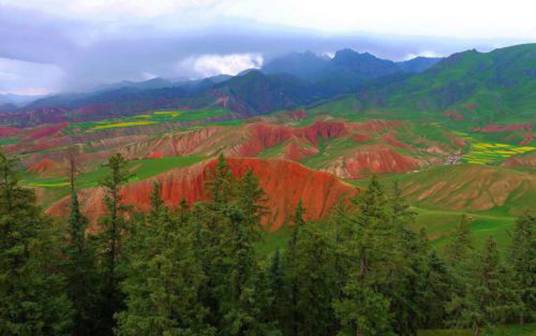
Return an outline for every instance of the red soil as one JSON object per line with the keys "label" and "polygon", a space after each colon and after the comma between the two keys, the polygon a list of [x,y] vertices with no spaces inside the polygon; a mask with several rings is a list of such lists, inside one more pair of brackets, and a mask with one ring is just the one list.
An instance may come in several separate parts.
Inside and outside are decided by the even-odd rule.
{"label": "red soil", "polygon": [[365,134],[356,134],[351,138],[355,141],[359,143],[365,142],[370,140],[370,136]]}
{"label": "red soil", "polygon": [[58,169],[60,165],[54,161],[46,157],[28,167],[28,171],[36,174],[43,175],[49,174],[53,172]]}
{"label": "red soil", "polygon": [[384,173],[405,172],[414,170],[420,168],[420,162],[416,159],[402,155],[387,147],[377,146],[373,146],[367,149],[356,151],[352,157],[336,160],[328,169],[328,171],[340,177],[347,178],[361,178],[373,173],[381,174]]}
{"label": "red soil", "polygon": [[[294,162],[283,160],[263,160],[255,158],[232,158],[227,160],[234,176],[241,176],[251,169],[259,179],[260,185],[267,195],[266,205],[271,211],[263,220],[267,229],[276,230],[282,226],[292,214],[300,198],[306,210],[306,218],[314,220],[321,218],[342,198],[355,193],[355,188],[341,181],[332,175],[324,172],[314,171]],[[159,181],[162,187],[161,196],[166,203],[171,206],[177,206],[182,199],[186,199],[190,203],[200,200],[206,199],[205,186],[208,177],[216,162],[217,161],[204,162],[191,167],[172,170],[153,178],[127,185],[123,188],[122,193],[125,204],[134,205],[137,210],[148,211],[150,206],[150,195],[154,181]],[[92,223],[96,224],[96,218],[104,213],[102,188],[82,190],[80,196],[83,211],[90,219]],[[53,215],[62,216],[68,211],[69,201],[68,196],[55,204],[47,211]]]}
{"label": "red soil", "polygon": [[63,129],[68,126],[68,122],[63,122],[65,123],[53,124],[39,127],[34,129],[30,131],[27,135],[28,138],[34,140],[39,139],[45,137],[51,136],[56,134]]}
{"label": "red soil", "polygon": [[488,133],[505,132],[522,131],[526,131],[531,132],[532,130],[532,124],[528,123],[523,123],[525,124],[506,124],[502,125],[492,124],[486,125],[485,127],[479,128],[475,128],[474,131]]}
{"label": "red soil", "polygon": [[0,127],[0,137],[7,137],[12,136],[20,132],[20,130],[19,128],[9,127]]}
{"label": "red soil", "polygon": [[409,148],[410,146],[406,144],[401,142],[397,139],[396,140],[396,136],[394,133],[390,132],[391,133],[386,134],[383,136],[383,140],[387,142],[389,144],[395,147],[402,148]]}
{"label": "red soil", "polygon": [[397,128],[403,124],[399,121],[393,120],[370,120],[362,123],[351,124],[351,128],[355,130],[367,132],[380,132],[385,130]]}
{"label": "red soil", "polygon": [[249,136],[247,141],[236,150],[238,156],[254,156],[266,149],[292,139],[302,139],[306,140],[311,144],[317,146],[319,138],[333,138],[340,137],[348,133],[345,122],[331,121],[317,121],[309,126],[301,128],[293,128],[288,126],[263,123],[257,123],[248,126],[248,132]]}
{"label": "red soil", "polygon": [[464,116],[458,112],[456,111],[454,111],[450,110],[452,111],[447,111],[442,114],[447,117],[448,117],[453,120],[458,121],[462,121],[464,120]]}

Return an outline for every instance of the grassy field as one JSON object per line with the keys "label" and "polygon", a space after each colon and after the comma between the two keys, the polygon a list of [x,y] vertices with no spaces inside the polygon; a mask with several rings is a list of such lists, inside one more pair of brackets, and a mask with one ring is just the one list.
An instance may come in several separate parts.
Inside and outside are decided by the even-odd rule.
{"label": "grassy field", "polygon": [[135,127],[153,125],[163,123],[183,123],[199,121],[209,122],[210,120],[224,117],[231,113],[231,111],[223,108],[215,107],[192,110],[174,110],[154,111],[150,113],[118,118],[114,118],[97,121],[79,122],[70,124],[66,130],[67,133],[88,132],[92,132],[120,128]]}
{"label": "grassy field", "polygon": [[[168,157],[157,159],[146,159],[129,161],[129,167],[130,171],[133,175],[129,182],[139,181],[157,175],[174,168],[186,167],[201,161],[204,157],[196,156],[185,156],[181,157]],[[50,194],[50,203],[68,194],[68,182],[66,178],[62,177],[41,177],[27,174],[22,176],[21,184],[28,187],[39,188],[45,188],[48,196]],[[86,188],[96,187],[103,178],[108,172],[108,168],[101,166],[91,171],[81,173],[77,178],[77,187],[81,189]]]}

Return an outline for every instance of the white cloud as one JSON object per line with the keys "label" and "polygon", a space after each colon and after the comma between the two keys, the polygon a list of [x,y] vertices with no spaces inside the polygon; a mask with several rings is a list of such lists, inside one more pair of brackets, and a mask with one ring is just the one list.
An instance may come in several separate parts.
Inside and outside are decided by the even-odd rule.
{"label": "white cloud", "polygon": [[207,54],[196,57],[190,57],[184,60],[179,63],[179,70],[193,71],[197,77],[203,78],[222,74],[231,75],[235,75],[246,69],[256,68],[260,68],[264,62],[262,55],[255,53],[242,53],[238,54],[228,54],[224,55],[212,54]]}
{"label": "white cloud", "polygon": [[435,58],[448,56],[449,55],[445,55],[429,50],[424,50],[426,51],[421,51],[416,53],[412,53],[407,55],[402,59],[404,60],[408,60],[413,59],[417,57],[424,57]]}

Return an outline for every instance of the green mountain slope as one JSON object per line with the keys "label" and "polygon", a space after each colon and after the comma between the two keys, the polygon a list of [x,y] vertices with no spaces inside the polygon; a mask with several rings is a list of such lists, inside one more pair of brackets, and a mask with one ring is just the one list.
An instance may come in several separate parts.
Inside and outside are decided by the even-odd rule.
{"label": "green mountain slope", "polygon": [[377,108],[399,112],[437,113],[448,112],[459,114],[466,120],[481,124],[496,122],[532,121],[536,118],[536,44],[527,44],[498,49],[488,53],[483,53],[473,50],[455,54],[445,59],[426,71],[401,81],[389,84],[380,88],[366,89],[360,92],[359,97],[368,108]]}

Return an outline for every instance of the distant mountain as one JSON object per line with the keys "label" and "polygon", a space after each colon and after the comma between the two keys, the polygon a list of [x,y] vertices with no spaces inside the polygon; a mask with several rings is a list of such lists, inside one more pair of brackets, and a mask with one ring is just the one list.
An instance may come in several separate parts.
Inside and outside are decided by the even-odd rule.
{"label": "distant mountain", "polygon": [[269,75],[257,70],[253,70],[244,75],[234,77],[217,85],[211,90],[210,94],[222,97],[226,97],[229,101],[227,105],[231,109],[244,115],[263,114],[277,110],[290,108],[310,102],[311,100],[307,85],[294,77],[286,74],[274,75]]}
{"label": "distant mountain", "polygon": [[441,61],[444,58],[432,58],[419,56],[419,57],[414,58],[406,61],[398,62],[397,63],[398,68],[405,72],[412,73],[419,73],[424,71]]}
{"label": "distant mountain", "polygon": [[28,95],[27,95],[5,94],[0,94],[0,105],[8,106],[8,105],[16,107],[20,107],[38,99],[42,98],[44,96]]}
{"label": "distant mountain", "polygon": [[125,88],[150,89],[156,89],[170,87],[174,86],[174,82],[169,80],[157,77],[149,80],[136,82],[134,81],[123,81],[116,83],[101,85],[97,87],[91,91],[107,91],[120,89]]}
{"label": "distant mountain", "polygon": [[536,43],[497,49],[487,53],[471,50],[455,54],[439,62],[426,71],[397,82],[387,84],[380,88],[362,90],[358,96],[368,107],[385,108],[407,112],[452,112],[464,118],[485,123],[501,120],[505,121],[518,119],[529,120],[536,120]]}
{"label": "distant mountain", "polygon": [[408,61],[398,62],[382,59],[368,53],[361,53],[348,49],[338,51],[333,59],[328,60],[308,52],[292,54],[269,63],[261,70],[250,69],[235,77],[219,76],[193,81],[173,82],[159,78],[139,83],[123,82],[118,89],[113,86],[95,92],[50,96],[35,101],[9,115],[7,119],[15,119],[19,123],[38,123],[53,120],[88,120],[140,113],[150,110],[166,108],[194,108],[218,105],[230,109],[239,115],[248,116],[297,107],[345,94],[356,94],[364,108],[383,109],[393,112],[414,113],[446,113],[473,120],[479,120],[483,123],[501,119],[514,118],[536,120],[536,43],[500,49],[487,53],[482,53],[472,50],[456,54],[444,59],[418,57]]}
{"label": "distant mountain", "polygon": [[261,70],[267,74],[289,74],[294,76],[303,80],[313,81],[317,79],[321,76],[325,69],[330,63],[330,59],[328,58],[319,56],[309,51],[302,53],[292,53],[275,59],[263,66]]}

